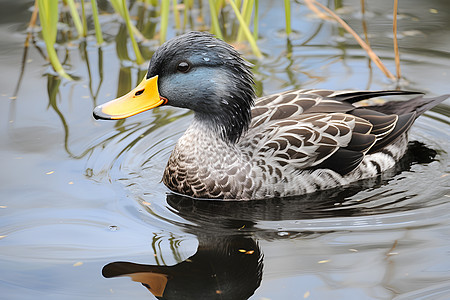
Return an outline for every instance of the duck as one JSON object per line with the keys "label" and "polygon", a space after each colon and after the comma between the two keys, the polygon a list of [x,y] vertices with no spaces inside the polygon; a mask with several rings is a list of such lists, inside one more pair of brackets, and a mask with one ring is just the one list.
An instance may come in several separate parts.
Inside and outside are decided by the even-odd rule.
{"label": "duck", "polygon": [[[404,154],[408,145],[408,132],[417,117],[449,97],[449,94],[427,99],[419,92],[395,90],[363,91],[337,91],[322,89],[306,89],[285,91],[256,99],[251,65],[232,46],[209,33],[192,31],[175,37],[160,45],[151,58],[146,76],[138,86],[125,95],[96,107],[93,112],[95,119],[110,120],[123,119],[154,108],[167,105],[189,109],[195,113],[193,119],[185,132],[176,143],[163,174],[163,183],[174,193],[198,199],[243,200],[296,196],[348,185],[353,182],[376,176],[393,167]],[[364,106],[358,105],[360,101],[376,97],[414,95],[407,101],[388,101],[381,105]]]}

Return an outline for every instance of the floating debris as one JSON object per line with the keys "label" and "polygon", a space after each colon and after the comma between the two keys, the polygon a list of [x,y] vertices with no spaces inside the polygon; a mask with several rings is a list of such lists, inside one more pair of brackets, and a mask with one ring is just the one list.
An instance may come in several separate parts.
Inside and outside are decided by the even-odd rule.
{"label": "floating debris", "polygon": [[118,226],[114,225],[110,225],[109,228],[110,231],[116,231],[120,228]]}
{"label": "floating debris", "polygon": [[331,261],[330,259],[326,259],[328,260],[323,260],[317,262],[320,264],[327,263]]}

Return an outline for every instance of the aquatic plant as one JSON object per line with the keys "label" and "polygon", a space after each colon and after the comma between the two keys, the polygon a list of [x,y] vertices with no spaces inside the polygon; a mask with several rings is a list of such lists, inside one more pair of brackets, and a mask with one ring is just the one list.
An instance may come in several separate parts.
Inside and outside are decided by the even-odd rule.
{"label": "aquatic plant", "polygon": [[[262,54],[257,44],[259,20],[259,0],[242,1],[238,0],[208,0],[209,24],[204,24],[204,15],[205,11],[202,1],[184,0],[180,3],[175,0],[143,0],[129,1],[128,6],[126,0],[108,0],[114,11],[122,20],[126,33],[121,28],[116,36],[122,36],[125,40],[125,44],[117,46],[119,56],[127,60],[132,60],[138,65],[143,64],[148,57],[142,54],[141,43],[155,38],[162,44],[166,39],[169,26],[173,26],[178,31],[184,31],[189,22],[190,29],[203,30],[208,30],[215,34],[218,38],[237,43],[248,42],[256,58],[261,58]],[[55,47],[58,30],[58,22],[65,24],[68,29],[74,28],[67,38],[83,39],[90,35],[87,19],[92,17],[97,44],[101,46],[104,42],[101,25],[99,19],[100,13],[98,9],[96,0],[91,0],[90,5],[84,0],[35,0],[35,15],[38,7],[42,36],[46,45],[48,59],[55,70],[63,78],[71,79],[59,60]],[[369,57],[386,76],[392,80],[401,78],[399,53],[397,39],[397,14],[398,0],[394,0],[394,7],[393,16],[394,48],[397,78],[383,65],[380,59],[371,48],[366,34],[366,41],[360,38],[354,30],[332,10],[315,0],[304,0],[306,5],[321,18],[335,20],[348,32],[349,32],[366,52]],[[292,32],[291,21],[291,4],[290,0],[284,0],[285,18],[285,32],[288,39]],[[134,58],[129,58],[126,43],[126,38],[130,40],[134,54]],[[200,14],[196,21],[192,21],[193,10],[195,5],[199,8]],[[70,19],[62,13],[64,7],[68,7]],[[171,10],[173,14],[174,25],[169,24]],[[361,0],[361,8],[364,13],[364,0]],[[158,24],[154,21],[156,16],[159,20]],[[339,0],[334,5],[339,8]],[[110,12],[102,11],[102,15]],[[155,31],[159,24],[159,32]],[[34,22],[29,22],[32,27]],[[81,6],[81,18],[79,12]]]}
{"label": "aquatic plant", "polygon": [[[45,1],[41,0],[35,0],[36,7],[39,7],[39,16],[42,36],[46,44],[48,58],[55,70],[64,78],[70,79],[59,60],[54,47],[58,30],[58,21],[64,23],[69,27],[74,27],[78,38],[84,38],[88,35],[87,20],[87,13],[85,0],[80,0],[82,16],[80,18],[79,9],[77,6],[78,1],[74,0],[66,0],[62,1],[54,0]],[[184,0],[184,5],[180,7],[175,0],[171,4],[171,0],[161,0],[160,2],[153,0],[142,0],[134,2],[127,6],[125,0],[110,0],[109,2],[113,9],[122,19],[128,31],[128,37],[131,42],[135,57],[134,61],[139,65],[145,61],[141,53],[138,43],[146,40],[144,34],[130,21],[138,16],[130,16],[132,10],[136,3],[143,5],[149,5],[155,7],[159,6],[159,11],[158,15],[160,19],[159,42],[163,43],[166,39],[167,30],[169,26],[169,16],[171,8],[174,14],[175,27],[181,30],[180,9],[183,10],[184,21],[183,28],[185,28],[187,22],[188,11],[192,9],[194,2],[191,0]],[[240,24],[238,38],[239,41],[248,40],[254,53],[257,57],[261,57],[262,55],[256,43],[256,39],[257,35],[252,35],[249,28],[253,9],[254,7],[257,11],[258,1],[245,1],[241,4],[232,0],[223,1],[213,0],[209,0],[209,7],[211,22],[210,30],[220,38],[224,38],[219,23],[219,17],[223,10],[227,4],[232,7],[236,17]],[[104,41],[99,20],[99,13],[96,0],[91,0],[90,12],[94,25],[97,43],[101,45]],[[61,18],[61,7],[67,5],[69,9],[71,20]],[[145,20],[150,23],[153,20]],[[240,11],[238,5],[242,6]]]}
{"label": "aquatic plant", "polygon": [[40,0],[42,1],[38,1],[40,24],[41,22],[43,40],[44,40],[46,45],[48,57],[53,67],[58,74],[62,77],[68,79],[72,78],[66,73],[59,60],[54,46],[56,40],[58,17],[58,0],[52,0],[44,1]]}

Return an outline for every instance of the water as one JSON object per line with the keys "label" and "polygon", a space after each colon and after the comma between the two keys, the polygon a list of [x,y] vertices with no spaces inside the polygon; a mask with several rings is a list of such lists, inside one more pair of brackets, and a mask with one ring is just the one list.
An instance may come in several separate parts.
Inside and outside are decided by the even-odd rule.
{"label": "water", "polygon": [[[1,138],[0,261],[0,292],[2,299],[26,299],[38,297],[48,299],[126,298],[153,299],[148,287],[157,294],[162,278],[149,276],[156,272],[170,274],[164,296],[184,294],[194,299],[303,299],[445,299],[450,297],[449,228],[449,101],[417,120],[411,131],[410,150],[397,168],[378,177],[346,188],[294,198],[236,203],[191,200],[169,194],[160,180],[172,148],[193,117],[186,110],[164,107],[118,122],[94,121],[91,116],[92,108],[137,84],[145,72],[118,60],[114,39],[99,50],[92,40],[69,47],[71,72],[81,79],[73,82],[57,81],[34,45],[28,52],[23,79],[16,98],[11,100],[20,74],[25,28],[33,1],[11,1],[2,5],[0,22],[0,53],[1,73],[0,90]],[[253,60],[259,93],[267,94],[293,88],[382,89],[395,87],[372,64],[370,68],[364,52],[332,23],[315,18],[304,5],[293,5],[293,37],[289,44],[283,35],[283,8],[261,0],[260,48],[267,56],[262,62]],[[401,3],[400,39],[403,79],[401,88],[423,91],[432,96],[447,93],[450,64],[448,2],[435,0]],[[391,5],[378,4],[368,5],[367,23],[372,45],[390,70],[395,70],[390,35]],[[362,32],[358,1],[345,1],[342,13],[356,31]],[[116,22],[106,19],[106,29],[116,33]]]}

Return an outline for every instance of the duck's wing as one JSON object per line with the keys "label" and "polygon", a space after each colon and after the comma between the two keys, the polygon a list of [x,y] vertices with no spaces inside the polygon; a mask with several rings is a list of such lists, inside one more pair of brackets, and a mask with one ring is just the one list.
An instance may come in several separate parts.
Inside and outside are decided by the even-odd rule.
{"label": "duck's wing", "polygon": [[[326,113],[349,112],[356,108],[351,104],[364,100],[376,97],[398,95],[403,95],[422,94],[418,92],[390,90],[382,91],[346,91],[320,90],[304,89],[284,92],[262,97],[256,100],[255,105],[252,109],[252,122],[250,127],[256,127],[265,123],[274,120],[286,118],[294,118],[304,113],[321,112]],[[392,111],[389,113],[397,113]]]}
{"label": "duck's wing", "polygon": [[414,113],[400,116],[394,114],[388,115],[372,110],[357,108],[351,103],[376,96],[396,94],[410,94],[411,92],[392,91],[362,92],[337,92],[325,90],[302,90],[304,91],[286,92],[266,97],[258,100],[252,112],[252,122],[249,130],[240,144],[244,152],[262,164],[273,165],[278,165],[282,168],[287,167],[292,167],[296,169],[321,168],[331,169],[343,175],[355,169],[362,161],[366,153],[376,151],[393,142],[410,127],[414,120]]}
{"label": "duck's wing", "polygon": [[372,147],[376,140],[376,136],[370,133],[373,127],[371,123],[359,117],[343,113],[312,113],[303,115],[294,119],[273,121],[261,130],[250,130],[240,144],[244,152],[250,156],[260,165],[268,165],[299,169],[307,169],[324,164],[333,156],[340,159],[338,161],[324,166],[340,173],[347,173],[358,166],[367,151]]}

